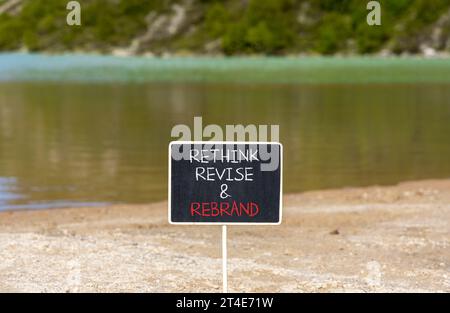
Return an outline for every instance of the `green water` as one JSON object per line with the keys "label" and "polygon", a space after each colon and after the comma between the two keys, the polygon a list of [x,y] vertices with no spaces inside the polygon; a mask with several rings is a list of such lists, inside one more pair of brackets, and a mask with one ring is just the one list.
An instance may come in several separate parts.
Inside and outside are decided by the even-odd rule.
{"label": "green water", "polygon": [[280,124],[280,140],[285,146],[284,192],[296,192],[313,189],[380,184],[391,184],[407,180],[431,178],[446,178],[450,176],[450,83],[374,83],[304,84],[209,82],[140,82],[91,82],[35,80],[25,82],[12,80],[0,82],[0,209],[40,208],[85,205],[101,205],[105,203],[141,203],[162,200],[167,197],[167,151],[171,128],[178,123],[193,125],[193,116],[203,116],[203,124]]}
{"label": "green water", "polygon": [[257,83],[274,84],[334,84],[403,83],[450,84],[450,59],[397,58],[354,57],[350,58],[328,57],[254,57],[244,58],[240,57],[226,58],[161,58],[123,57],[88,55],[68,55],[52,56],[28,54],[0,54],[0,81],[52,81],[129,83],[158,82],[172,83],[177,82],[253,84]]}

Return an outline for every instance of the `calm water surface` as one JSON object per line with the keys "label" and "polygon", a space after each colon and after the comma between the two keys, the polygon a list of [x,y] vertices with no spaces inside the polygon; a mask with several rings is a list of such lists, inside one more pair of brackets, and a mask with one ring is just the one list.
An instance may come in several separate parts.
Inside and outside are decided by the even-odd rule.
{"label": "calm water surface", "polygon": [[321,85],[313,86],[285,85],[148,83],[130,84],[46,83],[42,82],[16,83],[2,82],[0,86],[0,209],[42,208],[110,203],[139,203],[164,200],[167,193],[167,150],[172,126],[179,123],[193,125],[193,116],[203,116],[203,124],[280,124],[281,141],[285,148],[285,191],[290,192],[337,187],[395,183],[406,180],[450,177],[450,85],[427,84],[423,85]]}

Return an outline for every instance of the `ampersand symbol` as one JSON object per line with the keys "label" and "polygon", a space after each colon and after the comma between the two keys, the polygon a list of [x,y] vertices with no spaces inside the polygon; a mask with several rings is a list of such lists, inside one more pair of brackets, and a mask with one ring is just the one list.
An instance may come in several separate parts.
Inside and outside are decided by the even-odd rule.
{"label": "ampersand symbol", "polygon": [[221,191],[220,196],[222,199],[226,199],[227,198],[232,196],[228,194],[227,195],[228,185],[226,184],[222,184],[221,187]]}

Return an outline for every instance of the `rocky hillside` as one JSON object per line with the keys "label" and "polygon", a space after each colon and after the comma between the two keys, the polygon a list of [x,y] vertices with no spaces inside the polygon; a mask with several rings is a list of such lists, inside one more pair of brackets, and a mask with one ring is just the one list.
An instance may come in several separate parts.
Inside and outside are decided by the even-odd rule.
{"label": "rocky hillside", "polygon": [[150,0],[80,0],[82,11],[82,26],[67,26],[66,21],[66,0],[0,0],[0,51],[18,50],[59,52],[70,51],[93,51],[118,54],[225,54],[229,55],[244,54],[358,54],[389,53],[400,54],[404,53],[433,55],[450,51],[450,0],[380,0],[382,8],[382,26],[368,26],[366,22],[367,10],[367,0]]}

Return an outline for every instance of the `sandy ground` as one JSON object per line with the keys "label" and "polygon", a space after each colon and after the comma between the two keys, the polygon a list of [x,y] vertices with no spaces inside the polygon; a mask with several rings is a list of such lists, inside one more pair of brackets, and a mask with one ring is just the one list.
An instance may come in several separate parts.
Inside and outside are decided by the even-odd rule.
{"label": "sandy ground", "polygon": [[[285,196],[284,220],[281,226],[230,226],[228,231],[229,257],[229,290],[235,292],[450,292],[450,180],[437,180],[405,183],[391,187],[373,187],[311,192]],[[221,228],[217,226],[174,226],[167,223],[166,202],[148,205],[132,206],[124,205],[102,208],[65,209],[0,213],[0,291],[49,292],[173,292],[221,292]]]}

